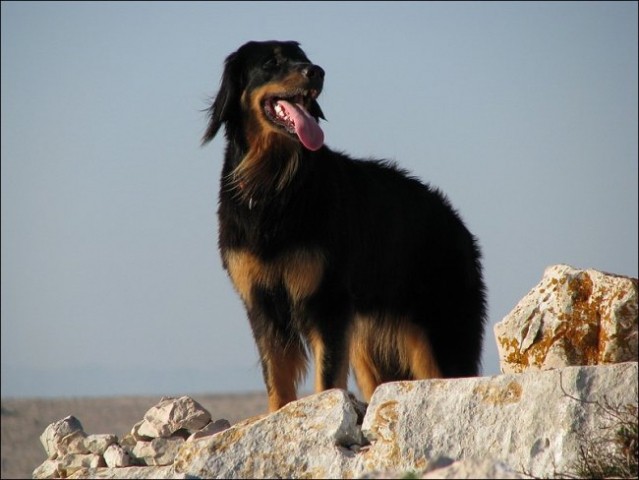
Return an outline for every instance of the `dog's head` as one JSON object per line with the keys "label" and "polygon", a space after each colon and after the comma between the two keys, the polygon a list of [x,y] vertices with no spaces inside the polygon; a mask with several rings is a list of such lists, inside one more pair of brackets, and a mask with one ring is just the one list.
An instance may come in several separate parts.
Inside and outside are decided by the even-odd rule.
{"label": "dog's head", "polygon": [[210,118],[208,127],[203,137],[203,144],[214,138],[221,126],[225,124],[227,139],[241,135],[250,144],[254,139],[274,134],[289,141],[300,142],[307,150],[318,150],[323,144],[323,133],[317,122],[325,117],[316,99],[323,88],[324,69],[311,63],[296,41],[282,42],[276,41],[256,42],[252,40],[227,57],[219,91],[209,111]]}

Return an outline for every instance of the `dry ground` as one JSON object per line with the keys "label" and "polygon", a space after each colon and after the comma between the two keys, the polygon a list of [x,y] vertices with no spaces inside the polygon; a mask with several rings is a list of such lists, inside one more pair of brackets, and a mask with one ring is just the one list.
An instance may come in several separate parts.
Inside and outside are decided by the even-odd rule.
{"label": "dry ground", "polygon": [[[119,397],[34,399],[1,399],[1,478],[30,478],[34,469],[47,458],[39,437],[48,425],[69,415],[73,415],[80,420],[87,434],[112,433],[120,437],[131,430],[134,424],[143,418],[145,412],[159,401],[161,397]],[[247,394],[203,395],[190,395],[210,412],[214,420],[225,418],[232,424],[244,419],[267,411],[267,402],[265,393],[251,393]]]}

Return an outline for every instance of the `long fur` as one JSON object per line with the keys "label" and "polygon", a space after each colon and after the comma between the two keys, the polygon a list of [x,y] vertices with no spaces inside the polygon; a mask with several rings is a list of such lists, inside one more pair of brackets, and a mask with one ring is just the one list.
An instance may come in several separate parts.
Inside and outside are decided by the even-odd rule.
{"label": "long fur", "polygon": [[[259,353],[271,410],[275,410],[296,398],[296,386],[306,372],[307,352],[315,358],[315,389],[345,388],[350,364],[366,400],[380,383],[395,380],[478,375],[485,318],[485,294],[478,244],[443,194],[387,161],[353,159],[324,145],[314,152],[303,147],[296,137],[273,124],[263,111],[263,100],[270,95],[298,89],[321,91],[324,71],[313,66],[296,42],[248,42],[226,59],[220,89],[209,111],[209,123],[202,142],[212,141],[221,127],[225,126],[226,148],[219,195],[219,247],[224,264],[246,308]],[[324,116],[315,96],[306,99],[308,112],[319,122]],[[309,67],[315,68],[313,78],[306,77]]]}

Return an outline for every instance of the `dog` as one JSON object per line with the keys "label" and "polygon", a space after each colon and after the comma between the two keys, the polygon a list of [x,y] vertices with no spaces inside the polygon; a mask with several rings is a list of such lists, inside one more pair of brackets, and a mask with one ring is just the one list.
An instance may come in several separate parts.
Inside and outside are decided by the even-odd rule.
{"label": "dog", "polygon": [[326,119],[317,101],[324,84],[325,70],[311,62],[296,41],[248,42],[226,58],[219,90],[208,110],[208,123],[201,144],[211,141],[224,125],[226,146],[219,193],[219,248],[223,264],[246,309],[259,354],[271,412],[296,399],[298,382],[305,377],[309,353],[315,361],[315,392],[333,388],[345,389],[351,365],[363,397],[368,401],[377,386],[387,381],[475,376],[479,373],[486,306],[479,245],[444,195],[386,160],[355,159],[326,147],[319,122]]}

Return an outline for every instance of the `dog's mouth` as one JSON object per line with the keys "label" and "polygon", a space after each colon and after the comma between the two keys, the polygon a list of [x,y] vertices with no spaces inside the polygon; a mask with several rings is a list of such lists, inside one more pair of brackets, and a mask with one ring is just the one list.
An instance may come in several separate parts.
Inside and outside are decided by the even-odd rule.
{"label": "dog's mouth", "polygon": [[323,145],[324,139],[324,134],[317,121],[309,112],[311,104],[319,94],[319,90],[311,89],[284,95],[267,97],[264,102],[264,111],[267,118],[278,127],[297,137],[302,144],[309,150],[314,151],[319,149]]}

